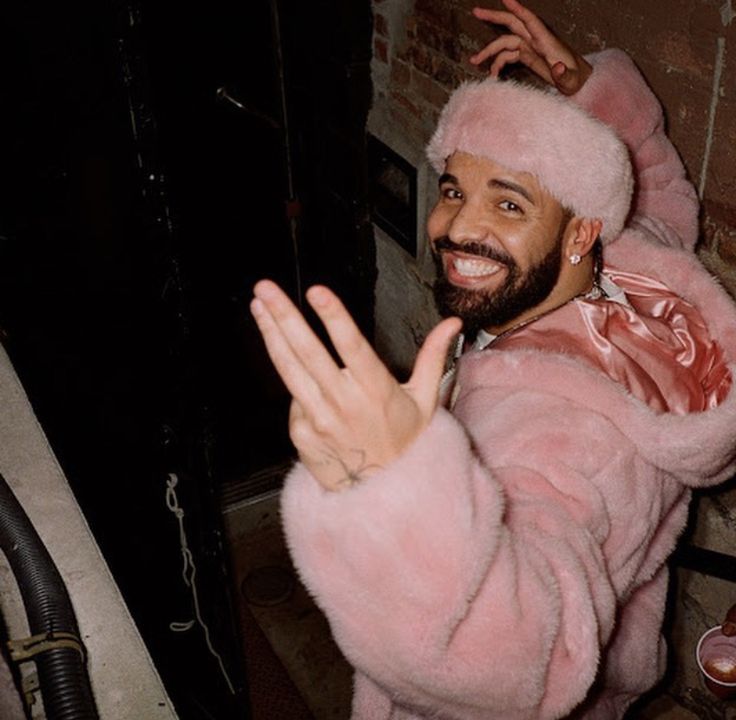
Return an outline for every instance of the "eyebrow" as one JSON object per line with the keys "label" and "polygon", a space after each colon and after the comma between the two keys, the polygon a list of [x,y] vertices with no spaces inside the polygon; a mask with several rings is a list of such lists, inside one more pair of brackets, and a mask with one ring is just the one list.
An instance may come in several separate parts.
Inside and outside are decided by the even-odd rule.
{"label": "eyebrow", "polygon": [[513,192],[521,196],[534,206],[536,204],[528,190],[519,184],[506,180],[496,178],[492,178],[487,184],[490,189],[499,188]]}
{"label": "eyebrow", "polygon": [[[525,188],[518,184],[508,180],[496,178],[493,178],[488,181],[487,186],[492,189],[504,189],[515,193],[524,198],[533,205],[536,204],[530,192]],[[438,180],[438,185],[441,186],[446,183],[455,184],[459,184],[457,177],[449,173],[443,173]]]}

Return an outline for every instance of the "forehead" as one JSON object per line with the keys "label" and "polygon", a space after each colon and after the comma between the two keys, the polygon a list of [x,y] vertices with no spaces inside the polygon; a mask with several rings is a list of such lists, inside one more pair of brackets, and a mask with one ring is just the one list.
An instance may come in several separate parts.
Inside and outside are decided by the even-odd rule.
{"label": "forehead", "polygon": [[455,151],[448,159],[445,168],[445,172],[455,177],[461,185],[470,185],[477,184],[482,188],[487,188],[492,190],[506,186],[515,187],[526,192],[535,201],[557,203],[555,199],[539,182],[536,176],[528,172],[516,171],[506,167],[487,158],[459,151]]}

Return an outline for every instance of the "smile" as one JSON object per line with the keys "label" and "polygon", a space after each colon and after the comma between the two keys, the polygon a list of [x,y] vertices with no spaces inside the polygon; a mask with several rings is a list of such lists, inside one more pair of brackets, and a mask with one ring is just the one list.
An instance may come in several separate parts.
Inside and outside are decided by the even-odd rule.
{"label": "smile", "polygon": [[504,267],[493,261],[480,258],[466,258],[454,256],[451,260],[452,267],[459,276],[470,278],[488,277],[497,273]]}

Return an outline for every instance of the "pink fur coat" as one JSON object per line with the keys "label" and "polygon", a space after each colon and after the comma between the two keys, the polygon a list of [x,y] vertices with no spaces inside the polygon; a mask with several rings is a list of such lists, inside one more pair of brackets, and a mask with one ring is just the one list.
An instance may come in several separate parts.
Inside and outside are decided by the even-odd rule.
{"label": "pink fur coat", "polygon": [[[717,484],[733,472],[736,437],[736,400],[730,391],[716,408],[681,414],[656,411],[603,373],[567,354],[536,348],[513,347],[465,355],[457,373],[462,388],[452,413],[440,408],[429,427],[397,461],[360,484],[338,494],[323,491],[301,465],[292,470],[283,494],[282,510],[289,547],[302,578],[330,620],[335,639],[356,669],[353,720],[404,720],[423,718],[462,720],[577,718],[620,719],[629,703],[662,675],[664,656],[660,634],[667,579],[665,562],[685,524],[690,488]],[[695,306],[730,365],[736,358],[736,313],[730,300],[692,254],[697,232],[697,200],[674,149],[664,135],[661,108],[628,57],[617,50],[593,55],[594,74],[573,100],[614,128],[631,150],[638,183],[633,211],[626,229],[604,252],[611,265],[659,280]]]}

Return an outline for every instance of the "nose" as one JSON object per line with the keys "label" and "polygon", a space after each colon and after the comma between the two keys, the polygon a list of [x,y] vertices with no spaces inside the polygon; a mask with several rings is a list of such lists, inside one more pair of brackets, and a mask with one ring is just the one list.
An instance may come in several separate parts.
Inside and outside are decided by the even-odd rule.
{"label": "nose", "polygon": [[479,243],[487,240],[491,232],[488,214],[478,203],[466,202],[459,206],[458,210],[450,220],[446,235],[454,242],[460,244],[475,242]]}

